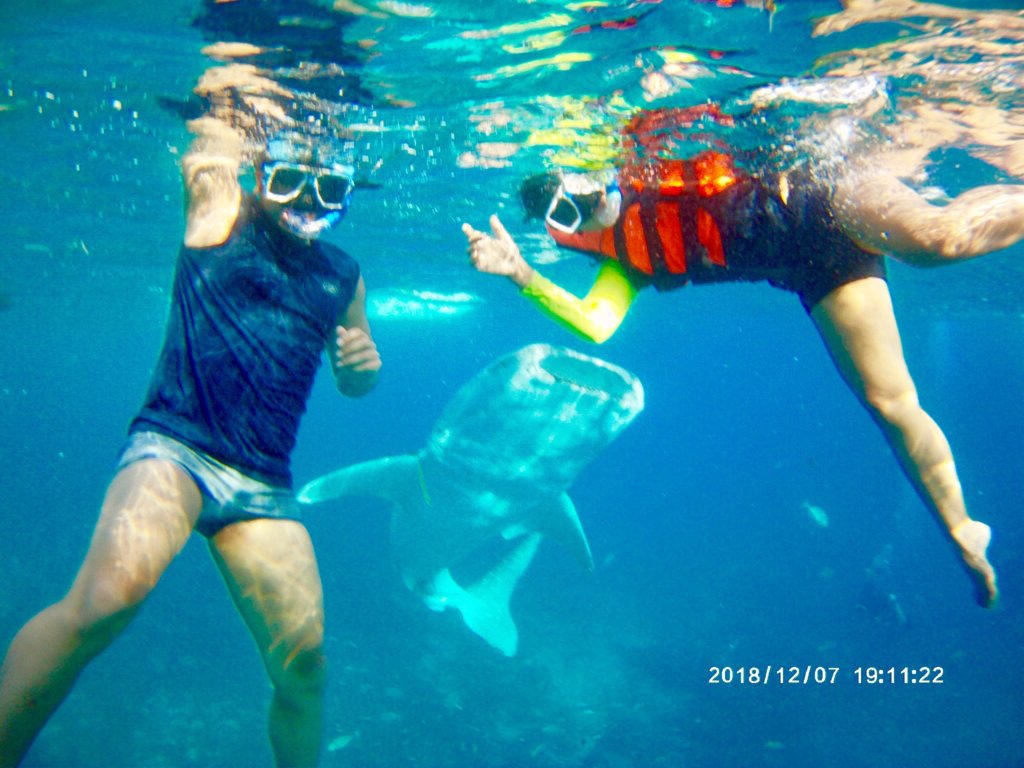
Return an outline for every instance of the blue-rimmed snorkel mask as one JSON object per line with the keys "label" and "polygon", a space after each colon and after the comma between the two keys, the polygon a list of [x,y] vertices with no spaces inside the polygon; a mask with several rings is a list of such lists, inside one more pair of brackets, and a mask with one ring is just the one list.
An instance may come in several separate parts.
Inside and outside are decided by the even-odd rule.
{"label": "blue-rimmed snorkel mask", "polygon": [[348,209],[354,187],[354,170],[343,149],[329,144],[310,145],[308,137],[295,134],[271,138],[268,142],[261,166],[259,193],[263,199],[281,207],[279,221],[282,226],[297,237],[307,240],[314,239],[341,221]]}

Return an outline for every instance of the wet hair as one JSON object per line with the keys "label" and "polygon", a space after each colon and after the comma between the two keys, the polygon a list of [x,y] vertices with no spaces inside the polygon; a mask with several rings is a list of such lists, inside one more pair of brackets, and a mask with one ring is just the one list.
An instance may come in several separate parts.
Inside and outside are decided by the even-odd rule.
{"label": "wet hair", "polygon": [[556,172],[547,172],[531,176],[524,180],[519,189],[520,198],[526,213],[526,219],[544,218],[561,182],[561,175]]}
{"label": "wet hair", "polygon": [[296,131],[283,131],[268,137],[260,158],[262,163],[280,161],[331,169],[342,167],[351,167],[353,163],[351,146],[338,142],[332,142],[324,137],[302,134]]}

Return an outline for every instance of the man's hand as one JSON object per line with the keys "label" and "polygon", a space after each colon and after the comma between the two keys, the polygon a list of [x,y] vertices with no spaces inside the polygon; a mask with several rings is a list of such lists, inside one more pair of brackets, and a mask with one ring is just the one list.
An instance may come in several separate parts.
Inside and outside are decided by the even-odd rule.
{"label": "man's hand", "polygon": [[358,397],[367,393],[375,386],[382,363],[376,344],[366,332],[359,328],[346,328],[338,326],[333,362],[336,384],[342,393],[351,397]]}
{"label": "man's hand", "polygon": [[496,215],[492,215],[489,221],[492,231],[492,235],[476,230],[468,224],[463,224],[462,229],[469,243],[467,250],[472,264],[479,272],[507,276],[522,289],[528,285],[533,275],[533,269],[522,257],[518,247]]}

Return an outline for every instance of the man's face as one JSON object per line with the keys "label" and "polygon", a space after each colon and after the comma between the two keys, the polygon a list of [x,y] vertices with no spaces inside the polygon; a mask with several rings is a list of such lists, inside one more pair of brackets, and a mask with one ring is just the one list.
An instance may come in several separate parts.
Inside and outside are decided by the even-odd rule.
{"label": "man's face", "polygon": [[280,228],[290,235],[305,241],[311,241],[339,222],[347,210],[353,186],[350,168],[329,168],[279,161],[270,161],[261,165],[256,174],[261,207]]}

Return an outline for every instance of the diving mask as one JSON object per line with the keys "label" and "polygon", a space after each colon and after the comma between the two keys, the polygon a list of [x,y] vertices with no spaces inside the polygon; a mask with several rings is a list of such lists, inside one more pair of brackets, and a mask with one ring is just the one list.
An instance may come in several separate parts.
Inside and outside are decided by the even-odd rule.
{"label": "diving mask", "polygon": [[595,212],[607,194],[618,190],[614,181],[609,184],[605,179],[586,174],[567,174],[562,179],[553,197],[545,215],[546,224],[557,231],[567,234],[573,234],[594,217]]}
{"label": "diving mask", "polygon": [[308,186],[312,184],[316,201],[323,210],[344,212],[347,208],[354,185],[354,171],[351,167],[323,168],[281,161],[274,161],[263,166],[263,193],[266,199],[279,204],[286,205],[298,199]]}

